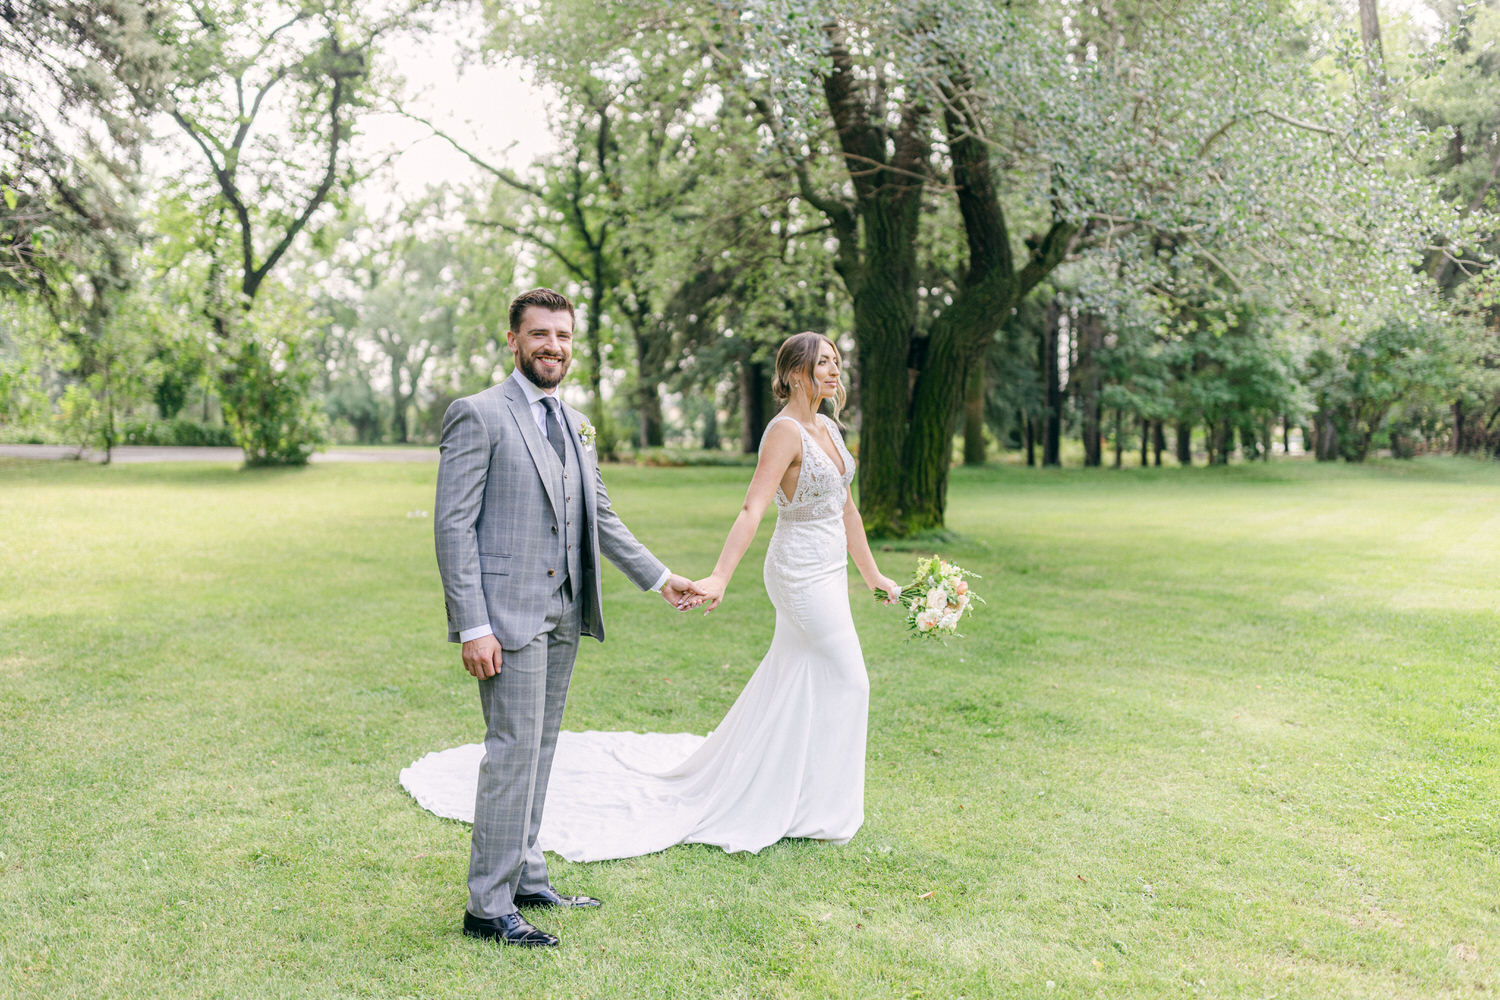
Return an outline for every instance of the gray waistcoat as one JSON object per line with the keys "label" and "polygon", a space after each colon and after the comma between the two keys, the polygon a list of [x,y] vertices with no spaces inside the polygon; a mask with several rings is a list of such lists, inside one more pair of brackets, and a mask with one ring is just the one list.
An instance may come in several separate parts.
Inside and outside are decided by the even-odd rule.
{"label": "gray waistcoat", "polygon": [[570,585],[571,594],[576,598],[585,593],[588,583],[584,574],[585,558],[584,547],[586,514],[580,488],[583,484],[580,472],[582,461],[573,442],[573,435],[565,433],[565,443],[568,450],[568,464],[565,470],[550,446],[543,449],[548,465],[548,473],[559,496],[563,497],[564,524],[559,526],[556,561],[559,571],[555,585],[560,588],[566,580]]}

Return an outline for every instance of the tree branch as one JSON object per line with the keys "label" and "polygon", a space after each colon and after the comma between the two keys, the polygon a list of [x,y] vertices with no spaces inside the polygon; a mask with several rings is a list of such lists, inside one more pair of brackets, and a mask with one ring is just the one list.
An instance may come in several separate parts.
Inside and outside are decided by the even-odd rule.
{"label": "tree branch", "polygon": [[405,109],[398,104],[392,105],[397,113],[428,128],[433,135],[443,140],[478,167],[514,189],[522,191],[540,199],[546,196],[541,188],[522,180],[513,173],[484,159],[428,120]]}
{"label": "tree branch", "polygon": [[203,152],[219,185],[221,194],[232,210],[239,225],[242,261],[242,274],[247,277],[254,271],[252,233],[252,225],[248,210],[238,191],[233,170],[226,163],[221,166],[203,133],[175,107],[169,112],[173,118]]}
{"label": "tree branch", "polygon": [[1078,231],[1077,224],[1061,219],[1056,219],[1037,244],[1026,264],[1017,275],[1018,288],[1014,300],[1019,301],[1049,275],[1066,256]]}
{"label": "tree branch", "polygon": [[1005,215],[994,186],[994,178],[988,147],[978,138],[974,111],[949,91],[945,91],[946,102],[943,115],[948,134],[954,182],[969,251],[969,268],[963,279],[967,286],[982,282],[992,273],[1001,272],[1008,276],[1013,272],[1014,265]]}
{"label": "tree branch", "polygon": [[537,235],[535,231],[525,230],[499,220],[482,220],[473,224],[489,227],[497,228],[541,247],[550,253],[571,273],[581,281],[587,283],[590,279],[583,267],[571,258],[556,244]]}
{"label": "tree branch", "polygon": [[[885,165],[886,149],[879,130],[872,123],[870,109],[862,99],[855,77],[854,63],[842,30],[834,23],[824,27],[830,42],[831,71],[823,77],[823,86],[841,148],[861,161]],[[867,177],[853,176],[853,180],[861,200],[871,196],[876,188]]]}
{"label": "tree branch", "polygon": [[[264,277],[287,251],[297,236],[325,201],[337,178],[338,156],[344,138],[342,117],[345,101],[345,74],[336,68],[331,74],[332,92],[329,103],[329,142],[327,162],[322,180],[300,214],[286,230],[279,242],[268,254],[258,269],[248,274],[243,290],[248,297],[253,297]],[[335,39],[329,38],[332,55],[339,56],[344,55]]]}

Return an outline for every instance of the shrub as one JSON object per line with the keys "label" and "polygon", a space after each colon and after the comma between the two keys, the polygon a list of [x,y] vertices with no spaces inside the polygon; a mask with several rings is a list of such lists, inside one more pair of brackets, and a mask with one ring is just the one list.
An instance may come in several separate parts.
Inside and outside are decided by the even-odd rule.
{"label": "shrub", "polygon": [[179,417],[166,421],[136,420],[123,425],[121,439],[123,443],[135,445],[192,447],[232,447],[237,445],[232,432],[227,426],[208,425],[186,418]]}

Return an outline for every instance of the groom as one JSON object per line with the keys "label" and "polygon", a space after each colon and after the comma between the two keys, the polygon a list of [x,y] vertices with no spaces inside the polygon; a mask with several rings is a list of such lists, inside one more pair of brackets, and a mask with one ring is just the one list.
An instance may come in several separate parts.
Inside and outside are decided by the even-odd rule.
{"label": "groom", "polygon": [[555,946],[559,939],[532,926],[516,907],[598,907],[598,899],[560,894],[551,886],[537,836],[566,695],[581,634],[603,639],[599,556],[604,555],[641,589],[657,590],[679,609],[691,605],[697,592],[686,578],[674,575],[635,538],[612,509],[593,451],[593,429],[580,412],[560,403],[555,391],[570,366],[574,321],[573,305],[558,292],[542,288],[523,293],[510,304],[507,343],[515,358],[515,371],[506,381],[452,403],[444,418],[434,517],[437,558],[444,588],[450,642],[461,642],[463,665],[477,678],[486,731],[475,809],[464,933],[523,946]]}

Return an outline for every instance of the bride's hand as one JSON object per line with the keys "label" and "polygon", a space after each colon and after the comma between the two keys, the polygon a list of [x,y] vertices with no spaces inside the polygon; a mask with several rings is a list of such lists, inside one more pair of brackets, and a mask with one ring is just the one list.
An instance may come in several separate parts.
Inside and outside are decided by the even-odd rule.
{"label": "bride's hand", "polygon": [[888,604],[897,603],[903,587],[895,581],[887,577],[881,576],[876,579],[871,588],[873,590],[884,591],[888,597],[881,603]]}
{"label": "bride's hand", "polygon": [[694,586],[704,595],[700,602],[704,607],[705,614],[715,609],[723,599],[728,583],[712,575],[695,582]]}

